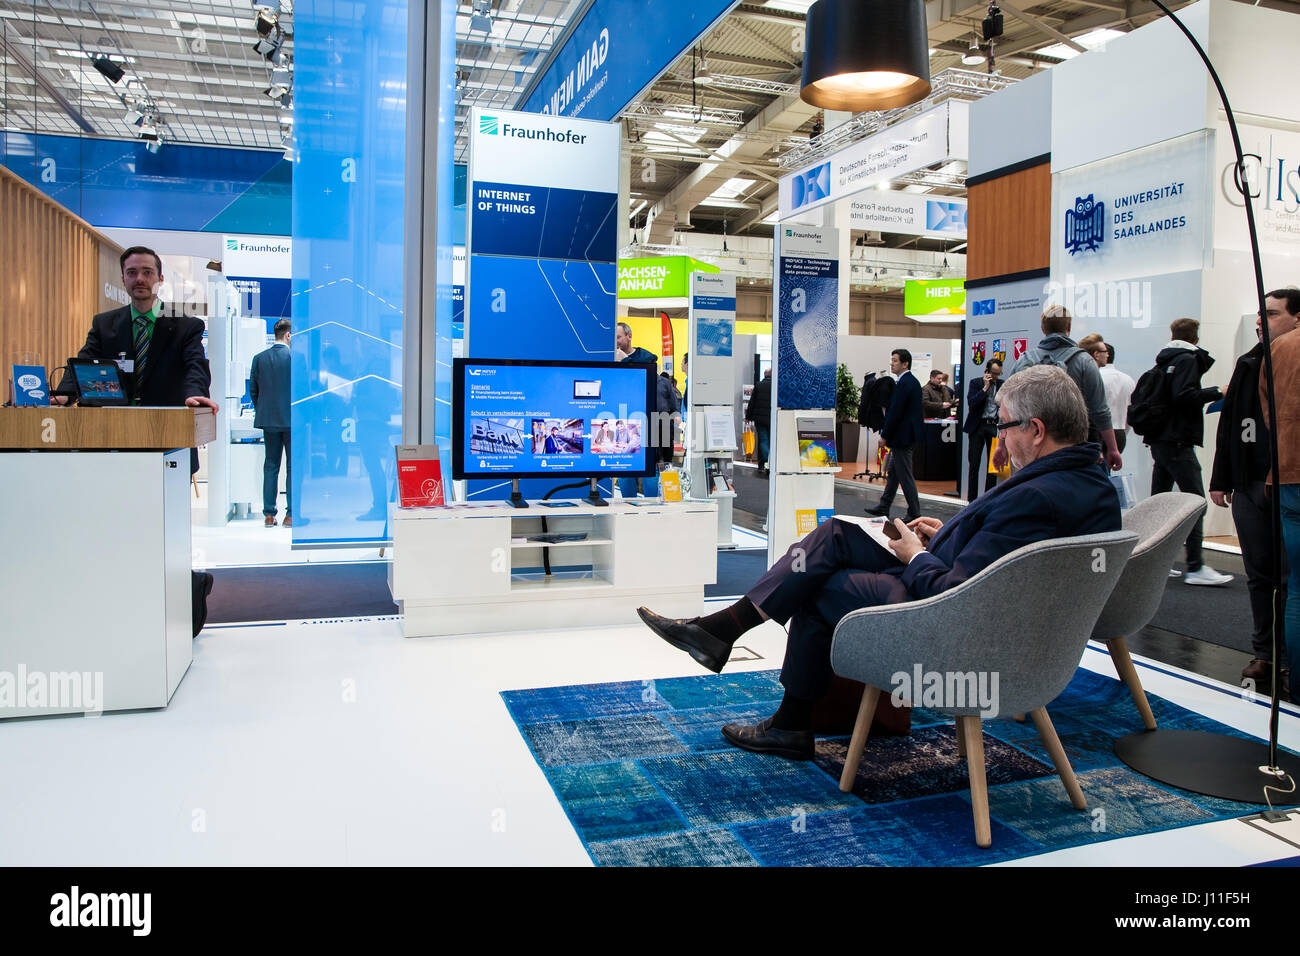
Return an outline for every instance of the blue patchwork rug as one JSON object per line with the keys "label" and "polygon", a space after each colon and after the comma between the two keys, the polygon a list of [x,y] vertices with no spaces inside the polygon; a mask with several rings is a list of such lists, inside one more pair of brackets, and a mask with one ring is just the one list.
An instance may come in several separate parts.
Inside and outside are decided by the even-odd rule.
{"label": "blue patchwork rug", "polygon": [[[739,866],[847,865],[898,866],[986,864],[1134,835],[1247,815],[1260,808],[1165,787],[1129,770],[1113,753],[1114,740],[1142,726],[1126,686],[1082,668],[1048,710],[1088,801],[1087,811],[1073,810],[1032,722],[986,721],[984,731],[993,847],[984,851],[975,845],[965,761],[957,758],[953,721],[921,707],[912,710],[912,736],[870,739],[851,794],[837,789],[849,738],[818,738],[816,760],[802,763],[731,748],[719,734],[727,722],[753,723],[775,712],[783,693],[776,671],[508,691],[501,697],[596,865],[716,865]],[[1155,696],[1147,695],[1160,727],[1209,731],[1254,738]]]}

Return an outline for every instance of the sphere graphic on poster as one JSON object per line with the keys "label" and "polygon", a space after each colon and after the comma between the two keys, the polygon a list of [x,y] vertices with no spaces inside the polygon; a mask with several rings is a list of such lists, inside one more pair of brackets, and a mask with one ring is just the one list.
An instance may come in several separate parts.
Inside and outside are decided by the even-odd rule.
{"label": "sphere graphic on poster", "polygon": [[801,358],[810,365],[818,368],[833,364],[837,355],[837,329],[835,325],[827,322],[822,315],[809,313],[794,323],[791,331],[794,345]]}

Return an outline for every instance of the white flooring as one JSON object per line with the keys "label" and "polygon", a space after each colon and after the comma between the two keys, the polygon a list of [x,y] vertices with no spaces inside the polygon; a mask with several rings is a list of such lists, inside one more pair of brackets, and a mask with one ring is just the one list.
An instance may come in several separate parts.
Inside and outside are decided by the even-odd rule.
{"label": "white flooring", "polygon": [[[349,864],[591,865],[588,856],[499,698],[501,690],[705,674],[700,667],[638,625],[404,640],[396,617],[209,626],[195,642],[195,660],[167,709],[88,717],[0,721],[0,824],[0,865]],[[1005,865],[1240,865],[1295,855],[1297,849],[1240,821],[1227,821],[1052,853]],[[288,530],[264,528],[259,517],[210,530],[197,510],[193,541],[196,568],[381,559],[377,549],[292,551]],[[1229,686],[1136,658],[1149,690],[1252,733],[1264,734],[1268,710]],[[786,635],[770,622],[744,636],[743,644],[762,659],[732,663],[730,671],[779,668]],[[1287,705],[1280,742],[1300,748],[1300,715]],[[1105,648],[1089,647],[1082,666],[1113,675]],[[763,536],[735,528],[738,547],[762,546]]]}
{"label": "white flooring", "polygon": [[[10,865],[324,864],[589,865],[589,859],[498,696],[501,690],[578,683],[639,680],[705,673],[701,668],[639,626],[404,640],[395,617],[208,627],[195,643],[195,660],[168,708],[80,718],[17,719],[0,724],[0,765],[13,771],[0,776],[0,863]],[[1030,865],[1239,865],[1296,855],[1296,849],[1238,820],[1061,851],[1019,862]],[[1263,733],[1267,710],[1231,688],[1138,659],[1149,690],[1253,733]],[[731,664],[733,671],[779,667],[785,632],[770,622],[744,636],[743,643],[764,659]],[[1300,716],[1283,716],[1282,744],[1300,746]],[[1104,650],[1088,649],[1083,665],[1113,674]]]}

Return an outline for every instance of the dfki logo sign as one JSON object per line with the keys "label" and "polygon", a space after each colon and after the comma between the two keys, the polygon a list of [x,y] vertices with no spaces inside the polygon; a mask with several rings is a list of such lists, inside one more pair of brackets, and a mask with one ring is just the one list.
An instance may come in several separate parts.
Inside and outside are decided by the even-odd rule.
{"label": "dfki logo sign", "polygon": [[996,312],[996,300],[992,299],[973,301],[971,313],[972,317],[994,315]]}
{"label": "dfki logo sign", "polygon": [[797,209],[809,203],[825,199],[830,196],[830,163],[826,162],[803,173],[795,175],[791,181],[791,209]]}
{"label": "dfki logo sign", "polygon": [[1095,200],[1093,193],[1085,197],[1077,197],[1073,208],[1066,209],[1065,234],[1065,248],[1072,256],[1079,252],[1096,251],[1105,240],[1106,226],[1105,207],[1103,202]]}
{"label": "dfki logo sign", "polygon": [[479,123],[479,131],[481,134],[494,135],[499,135],[499,122],[497,117],[489,116],[481,116]]}

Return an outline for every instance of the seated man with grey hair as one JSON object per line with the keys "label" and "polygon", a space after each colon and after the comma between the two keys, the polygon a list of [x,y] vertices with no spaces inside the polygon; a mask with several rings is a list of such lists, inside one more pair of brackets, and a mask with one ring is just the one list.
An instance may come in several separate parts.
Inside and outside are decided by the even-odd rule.
{"label": "seated man with grey hair", "polygon": [[[856,524],[839,520],[826,521],[787,552],[740,601],[709,616],[685,620],[666,619],[642,607],[639,616],[660,637],[714,672],[721,672],[739,635],[769,618],[790,627],[781,678],[786,693],[776,714],[753,726],[725,725],[721,733],[735,747],[797,759],[813,758],[812,709],[831,684],[830,652],[834,627],[847,613],[865,607],[923,599],[953,588],[1012,551],[1037,541],[1121,530],[1118,495],[1099,464],[1099,446],[1087,442],[1088,416],[1081,391],[1059,367],[1035,366],[1008,380],[999,393],[999,433],[1019,471],[974,501],[946,524],[929,517],[893,524],[901,536],[885,549]],[[979,640],[980,622],[972,622],[972,640]]]}

